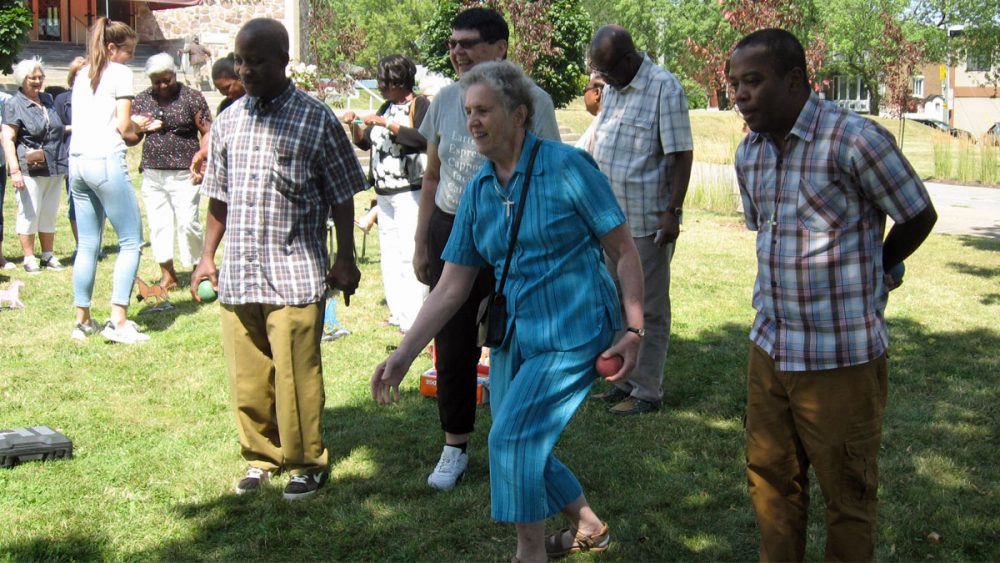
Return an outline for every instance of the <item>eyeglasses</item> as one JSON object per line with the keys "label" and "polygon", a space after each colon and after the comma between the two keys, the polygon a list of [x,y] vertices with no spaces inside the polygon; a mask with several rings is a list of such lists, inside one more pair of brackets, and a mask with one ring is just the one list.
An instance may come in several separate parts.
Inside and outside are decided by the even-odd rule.
{"label": "eyeglasses", "polygon": [[603,89],[603,85],[587,85],[583,90],[583,94],[585,94],[593,90],[601,90]]}
{"label": "eyeglasses", "polygon": [[486,41],[487,40],[481,38],[469,39],[459,39],[449,38],[447,42],[448,49],[453,51],[456,47],[460,47],[464,50],[469,50]]}
{"label": "eyeglasses", "polygon": [[633,50],[625,53],[613,64],[609,68],[605,69],[598,68],[591,62],[589,66],[591,71],[605,78],[611,77],[621,64],[628,59],[629,56],[638,53]]}

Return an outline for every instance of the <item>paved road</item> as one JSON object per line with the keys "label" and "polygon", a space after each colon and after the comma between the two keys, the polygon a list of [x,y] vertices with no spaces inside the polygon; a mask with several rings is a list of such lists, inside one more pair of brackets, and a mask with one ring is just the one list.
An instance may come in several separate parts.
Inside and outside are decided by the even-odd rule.
{"label": "paved road", "polygon": [[[1000,240],[1000,187],[988,188],[930,182],[926,185],[939,216],[933,232],[948,234],[981,236]],[[731,166],[700,163],[696,162],[692,171],[692,184],[703,182],[714,183],[730,181],[736,190],[735,175]]]}
{"label": "paved road", "polygon": [[966,186],[928,182],[926,185],[939,216],[933,231],[948,234],[974,235],[1000,239],[1000,188],[967,187]]}

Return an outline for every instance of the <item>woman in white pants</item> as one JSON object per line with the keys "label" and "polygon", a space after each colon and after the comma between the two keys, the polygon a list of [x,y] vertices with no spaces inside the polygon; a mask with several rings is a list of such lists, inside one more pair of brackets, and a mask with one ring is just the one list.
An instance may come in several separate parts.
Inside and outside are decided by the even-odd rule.
{"label": "woman in white pants", "polygon": [[194,156],[200,147],[199,134],[208,135],[212,120],[210,110],[202,94],[178,82],[173,58],[165,52],[149,57],[144,70],[152,86],[136,96],[132,109],[133,114],[153,119],[155,129],[145,133],[141,165],[143,180],[141,190],[145,206],[153,254],[161,269],[160,285],[169,290],[180,286],[174,264],[174,249],[176,240],[179,261],[186,268],[191,268],[200,257],[203,243],[203,233],[199,218],[200,187],[192,183],[190,168]]}
{"label": "woman in white pants", "polygon": [[[53,253],[55,224],[67,169],[66,159],[61,159],[61,149],[65,134],[65,127],[54,107],[53,97],[42,92],[45,75],[40,59],[35,58],[22,61],[14,67],[14,76],[20,87],[17,93],[3,105],[2,145],[12,183],[18,192],[18,204],[16,226],[24,255],[24,267],[27,273],[39,273],[43,265],[52,270],[62,270],[63,266]],[[41,261],[33,255],[36,235],[40,242],[42,252]]]}
{"label": "woman in white pants", "polygon": [[377,197],[379,236],[381,252],[381,263],[385,295],[390,314],[389,322],[405,332],[411,327],[428,293],[428,287],[416,279],[412,264],[421,184],[426,155],[426,141],[417,130],[430,103],[426,97],[414,95],[413,91],[416,69],[410,60],[400,55],[390,55],[380,61],[377,68],[378,87],[386,100],[375,114],[359,119],[350,110],[342,118],[350,125],[354,142],[360,149],[371,150],[370,173]]}

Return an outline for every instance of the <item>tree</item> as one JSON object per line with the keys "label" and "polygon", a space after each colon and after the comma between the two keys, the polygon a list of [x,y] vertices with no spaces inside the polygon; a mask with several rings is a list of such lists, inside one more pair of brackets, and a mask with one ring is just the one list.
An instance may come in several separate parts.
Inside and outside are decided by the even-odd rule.
{"label": "tree", "polygon": [[28,39],[28,33],[33,25],[32,13],[25,3],[19,0],[0,0],[0,70],[7,74],[11,73],[13,65],[17,60],[17,56],[21,51]]}
{"label": "tree", "polygon": [[903,145],[905,130],[904,114],[908,111],[911,97],[911,79],[914,69],[923,58],[923,47],[916,41],[912,41],[906,37],[900,25],[888,13],[882,13],[883,33],[879,53],[886,65],[884,78],[885,94],[884,100],[894,116],[899,117],[899,146]]}
{"label": "tree", "polygon": [[966,59],[971,55],[992,61],[993,65],[986,75],[987,82],[1000,86],[1000,0],[915,0],[908,7],[906,18],[924,25],[921,36],[924,42],[926,62],[933,62],[953,64],[957,61]]}
{"label": "tree", "polygon": [[438,3],[438,7],[425,24],[417,44],[424,64],[431,70],[453,78],[456,76],[450,62],[447,45],[447,41],[451,33],[451,22],[454,18],[463,8],[462,0],[443,0]]}
{"label": "tree", "polygon": [[[563,107],[580,95],[581,90],[587,81],[586,54],[592,32],[590,21],[579,2],[574,0],[551,0],[546,13],[541,14],[542,21],[551,20],[550,49],[537,51],[538,55],[531,65],[531,76],[551,95],[556,108]],[[532,52],[532,45],[524,33],[519,33],[517,47]],[[538,29],[539,25],[529,26],[525,29]]]}
{"label": "tree", "polygon": [[335,76],[348,71],[352,74],[373,74],[378,62],[382,57],[392,54],[402,54],[415,59],[420,55],[416,40],[424,23],[430,16],[433,5],[423,0],[400,0],[388,3],[377,0],[310,0],[309,37],[309,49],[311,58],[318,66],[322,76]]}
{"label": "tree", "polygon": [[436,11],[428,21],[419,44],[423,60],[429,68],[455,78],[448,56],[446,41],[451,31],[450,23],[460,10],[475,6],[491,7],[503,13],[511,31],[507,57],[522,67],[551,97],[556,107],[563,107],[578,96],[586,77],[585,54],[592,30],[587,16],[578,0],[538,0],[531,2],[512,0],[446,0],[439,3]]}
{"label": "tree", "polygon": [[609,24],[616,24],[628,30],[637,48],[647,53],[652,60],[659,62],[661,54],[661,34],[671,28],[674,22],[665,16],[675,3],[665,0],[583,0],[582,5],[590,16],[594,29]]}
{"label": "tree", "polygon": [[[871,95],[870,113],[877,115],[880,111],[882,102],[881,86],[886,85],[887,80],[909,80],[909,73],[915,63],[911,61],[912,54],[908,48],[904,48],[897,43],[904,40],[910,47],[924,51],[920,37],[923,27],[917,22],[903,20],[909,0],[842,0],[837,7],[827,6],[824,20],[829,33],[831,50],[837,54],[831,61],[831,71],[858,77]],[[903,72],[908,74],[901,78]]]}
{"label": "tree", "polygon": [[712,105],[723,107],[726,79],[725,66],[736,43],[745,35],[764,28],[781,28],[795,34],[803,44],[805,50],[808,76],[813,77],[814,87],[818,89],[820,85],[816,78],[821,73],[827,53],[827,44],[818,22],[818,15],[811,1],[789,2],[782,0],[718,0],[713,3],[718,10],[718,16],[714,16],[709,2],[683,2],[685,8],[693,7],[708,17],[703,18],[710,27],[697,34],[688,35],[684,40],[685,51],[679,58],[679,63],[689,76],[701,83],[712,98]]}

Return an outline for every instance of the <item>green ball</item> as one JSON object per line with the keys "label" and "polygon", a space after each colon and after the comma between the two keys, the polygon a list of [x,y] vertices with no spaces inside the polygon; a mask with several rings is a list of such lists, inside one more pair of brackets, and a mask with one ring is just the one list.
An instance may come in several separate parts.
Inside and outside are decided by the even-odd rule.
{"label": "green ball", "polygon": [[217,297],[217,294],[214,289],[210,280],[204,279],[199,284],[197,290],[198,295],[203,301],[208,302],[214,301]]}

